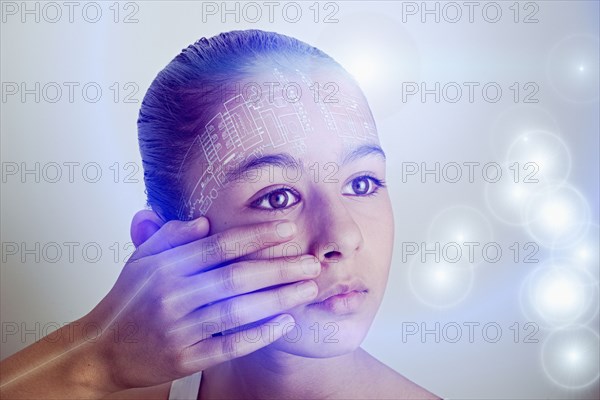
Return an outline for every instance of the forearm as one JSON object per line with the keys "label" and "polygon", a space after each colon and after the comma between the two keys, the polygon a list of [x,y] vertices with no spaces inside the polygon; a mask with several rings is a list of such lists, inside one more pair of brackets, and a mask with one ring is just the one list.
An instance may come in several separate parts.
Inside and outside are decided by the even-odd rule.
{"label": "forearm", "polygon": [[[0,362],[0,398],[5,399],[34,398],[58,398],[62,399],[73,398],[81,399],[92,398],[100,398],[119,389],[113,384],[109,366],[100,349],[99,338],[94,338],[96,331],[87,333],[85,328],[90,326],[91,322],[85,317],[63,327],[17,353]],[[100,329],[100,323],[93,324]]]}

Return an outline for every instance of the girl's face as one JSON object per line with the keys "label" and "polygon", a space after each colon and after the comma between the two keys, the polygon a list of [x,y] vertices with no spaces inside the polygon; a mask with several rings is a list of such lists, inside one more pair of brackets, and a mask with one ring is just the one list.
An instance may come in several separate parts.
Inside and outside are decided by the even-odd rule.
{"label": "girl's face", "polygon": [[[331,71],[308,77],[299,71],[285,74],[275,70],[272,75],[263,75],[249,84],[240,85],[241,96],[225,102],[214,120],[207,125],[206,136],[196,144],[200,149],[196,167],[186,170],[186,181],[190,188],[188,205],[194,218],[204,213],[211,222],[211,235],[233,227],[271,220],[291,220],[298,226],[298,233],[291,242],[252,254],[251,259],[286,257],[291,263],[304,253],[318,257],[323,271],[315,280],[319,288],[316,303],[299,306],[289,310],[298,325],[271,346],[289,353],[310,357],[329,357],[344,354],[357,348],[364,338],[380,304],[386,285],[391,259],[394,227],[391,204],[385,185],[385,160],[368,106],[358,88],[341,74]],[[344,292],[348,294],[325,300],[329,297]]]}

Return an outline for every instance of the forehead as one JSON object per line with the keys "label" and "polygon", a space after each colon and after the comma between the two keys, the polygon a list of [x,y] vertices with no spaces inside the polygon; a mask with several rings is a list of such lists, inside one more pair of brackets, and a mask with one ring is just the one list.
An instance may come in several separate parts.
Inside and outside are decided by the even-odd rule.
{"label": "forehead", "polygon": [[273,68],[252,77],[224,88],[220,97],[224,99],[193,142],[183,161],[181,171],[184,197],[181,211],[187,213],[188,218],[199,213],[203,215],[217,197],[219,192],[228,182],[228,172],[242,164],[274,153],[287,153],[294,157],[308,160],[312,158],[327,157],[334,162],[342,155],[361,145],[378,143],[376,128],[369,107],[357,86],[341,73],[331,69],[311,74],[299,70],[287,71]]}

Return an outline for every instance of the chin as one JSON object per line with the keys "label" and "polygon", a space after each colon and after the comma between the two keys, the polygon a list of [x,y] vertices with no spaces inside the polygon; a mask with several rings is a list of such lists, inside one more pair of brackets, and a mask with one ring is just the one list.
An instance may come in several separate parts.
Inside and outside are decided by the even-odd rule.
{"label": "chin", "polygon": [[339,356],[353,352],[360,346],[367,334],[374,317],[376,310],[344,315],[330,315],[320,310],[312,310],[305,307],[298,312],[291,312],[296,322],[295,326],[290,325],[285,335],[271,345],[276,349],[294,355],[312,358],[327,358]]}

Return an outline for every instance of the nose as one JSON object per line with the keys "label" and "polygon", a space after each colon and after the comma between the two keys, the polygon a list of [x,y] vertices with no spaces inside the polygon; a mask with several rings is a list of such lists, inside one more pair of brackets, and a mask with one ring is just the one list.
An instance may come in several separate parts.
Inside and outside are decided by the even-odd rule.
{"label": "nose", "polygon": [[310,243],[310,252],[316,256],[321,262],[330,263],[338,262],[351,257],[363,246],[363,238],[361,230],[352,213],[344,203],[344,199],[329,199],[324,196],[313,200],[311,228],[310,233],[312,237]]}

